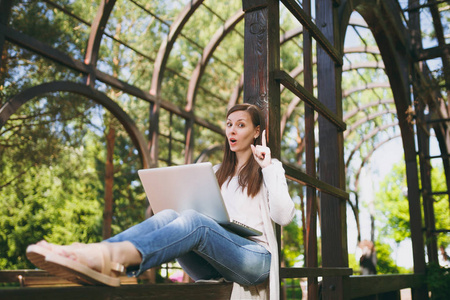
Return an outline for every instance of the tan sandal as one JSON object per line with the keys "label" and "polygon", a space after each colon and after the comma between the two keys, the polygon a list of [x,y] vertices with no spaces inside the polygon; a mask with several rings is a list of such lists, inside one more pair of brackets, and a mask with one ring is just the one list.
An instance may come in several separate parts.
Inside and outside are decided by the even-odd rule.
{"label": "tan sandal", "polygon": [[93,251],[101,254],[101,261],[102,265],[101,272],[93,269],[87,266],[87,262],[83,256],[77,257],[77,261],[72,259],[52,252],[45,248],[34,245],[27,247],[27,257],[37,266],[56,276],[61,277],[75,283],[93,285],[97,285],[120,286],[120,280],[118,277],[125,269],[123,265],[115,262],[111,262],[110,253],[106,245],[100,243],[89,245]]}
{"label": "tan sandal", "polygon": [[[48,270],[48,266],[45,260],[46,256],[53,254],[53,252],[47,248],[44,247],[39,245],[34,244],[29,246],[28,246],[26,250],[26,255],[27,257],[36,267],[40,269],[45,270],[51,274],[54,275],[59,276],[53,272],[50,272],[50,270]],[[72,282],[83,285],[87,283],[86,282],[82,280],[81,280],[75,276],[71,277],[73,278],[65,278]]]}
{"label": "tan sandal", "polygon": [[45,257],[50,254],[52,254],[52,251],[44,247],[34,244],[33,245],[29,245],[26,250],[26,255],[29,260],[36,266],[39,268],[43,263],[45,261]]}

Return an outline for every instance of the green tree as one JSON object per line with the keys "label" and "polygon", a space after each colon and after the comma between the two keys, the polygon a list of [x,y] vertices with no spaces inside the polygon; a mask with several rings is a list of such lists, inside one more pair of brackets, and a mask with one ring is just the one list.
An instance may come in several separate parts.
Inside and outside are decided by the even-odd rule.
{"label": "green tree", "polygon": [[[407,189],[405,173],[405,164],[402,162],[394,165],[391,172],[387,175],[380,185],[380,188],[376,195],[376,200],[375,204],[376,212],[376,220],[378,231],[377,248],[378,266],[384,272],[403,272],[390,261],[391,251],[388,245],[390,241],[398,244],[403,241],[411,238],[410,231],[409,208],[407,197]],[[450,224],[448,203],[439,197],[435,197],[434,209],[436,221],[436,228],[448,228]],[[438,191],[445,190],[445,176],[441,165],[436,165],[432,170],[432,187],[433,191]],[[440,235],[437,240],[439,245],[448,246],[450,237],[446,235]]]}

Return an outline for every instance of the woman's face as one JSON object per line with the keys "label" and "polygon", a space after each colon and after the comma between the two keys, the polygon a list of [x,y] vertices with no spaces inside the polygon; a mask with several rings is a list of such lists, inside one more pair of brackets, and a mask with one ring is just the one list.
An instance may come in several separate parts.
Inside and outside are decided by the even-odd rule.
{"label": "woman's face", "polygon": [[226,134],[227,138],[231,151],[238,153],[252,152],[251,151],[250,145],[253,144],[254,139],[259,136],[260,126],[255,127],[252,121],[249,113],[245,111],[235,111],[229,115],[227,119],[226,130]]}

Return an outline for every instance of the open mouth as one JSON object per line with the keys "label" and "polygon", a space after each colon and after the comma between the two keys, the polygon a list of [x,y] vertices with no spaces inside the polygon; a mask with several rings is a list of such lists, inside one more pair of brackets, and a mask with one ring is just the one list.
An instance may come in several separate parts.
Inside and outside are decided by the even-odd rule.
{"label": "open mouth", "polygon": [[229,140],[230,144],[235,144],[237,140],[233,138],[230,138]]}

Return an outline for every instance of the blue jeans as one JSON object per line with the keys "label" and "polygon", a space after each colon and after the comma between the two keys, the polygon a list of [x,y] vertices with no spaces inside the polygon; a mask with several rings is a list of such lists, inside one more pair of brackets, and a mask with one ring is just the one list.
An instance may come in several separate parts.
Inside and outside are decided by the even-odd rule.
{"label": "blue jeans", "polygon": [[148,269],[176,259],[192,279],[197,280],[216,279],[222,277],[228,280],[244,285],[255,285],[264,282],[268,277],[270,270],[271,253],[262,246],[225,229],[212,219],[193,210],[186,210],[180,214],[172,210],[165,210],[107,240],[107,242],[130,241],[142,255],[142,261],[135,275],[137,276]]}

